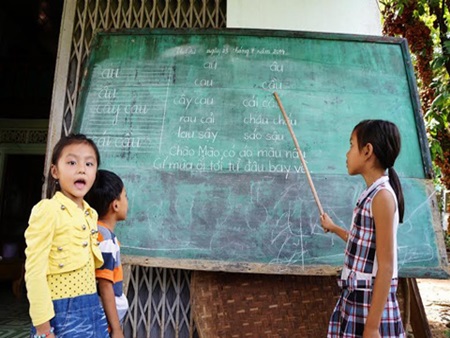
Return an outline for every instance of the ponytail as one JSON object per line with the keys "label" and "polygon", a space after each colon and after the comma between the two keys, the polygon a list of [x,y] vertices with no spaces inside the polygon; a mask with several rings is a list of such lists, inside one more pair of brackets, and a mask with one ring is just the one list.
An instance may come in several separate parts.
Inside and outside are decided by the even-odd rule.
{"label": "ponytail", "polygon": [[389,180],[392,187],[396,195],[398,204],[399,216],[399,222],[403,224],[404,208],[404,198],[401,184],[398,176],[394,168],[393,167],[389,167],[388,172]]}
{"label": "ponytail", "polygon": [[402,223],[404,214],[404,196],[399,178],[393,167],[396,159],[398,157],[401,147],[401,139],[399,131],[396,125],[391,122],[383,120],[363,120],[355,126],[353,132],[356,134],[359,150],[369,143],[373,146],[373,151],[379,162],[380,167],[384,169],[388,169],[388,172],[390,183],[396,195],[397,199],[399,215],[399,222]]}

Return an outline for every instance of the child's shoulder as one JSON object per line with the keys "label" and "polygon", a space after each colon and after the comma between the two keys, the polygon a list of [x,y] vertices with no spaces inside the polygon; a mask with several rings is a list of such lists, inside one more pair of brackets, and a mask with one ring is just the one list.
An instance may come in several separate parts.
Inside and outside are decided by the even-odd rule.
{"label": "child's shoulder", "polygon": [[98,229],[100,236],[101,234],[102,240],[110,240],[115,238],[116,237],[114,233],[109,229],[105,226],[100,223],[98,225]]}
{"label": "child's shoulder", "polygon": [[392,187],[389,181],[386,181],[378,186],[373,193],[374,197],[378,196],[383,198],[386,197],[390,197],[390,195],[394,195],[395,198],[395,192]]}
{"label": "child's shoulder", "polygon": [[52,223],[57,216],[58,209],[58,204],[56,204],[54,200],[48,199],[44,199],[40,201],[32,208],[29,220],[30,223],[37,224],[45,224]]}
{"label": "child's shoulder", "polygon": [[54,208],[58,205],[58,202],[54,199],[43,199],[36,204],[35,204],[32,210],[34,212],[48,212],[55,209]]}

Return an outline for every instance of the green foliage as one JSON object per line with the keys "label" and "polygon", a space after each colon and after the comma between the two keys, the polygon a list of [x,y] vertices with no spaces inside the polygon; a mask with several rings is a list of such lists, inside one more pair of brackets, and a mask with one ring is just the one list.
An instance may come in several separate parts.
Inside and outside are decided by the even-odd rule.
{"label": "green foliage", "polygon": [[450,249],[450,234],[448,232],[444,232],[444,238],[446,246],[446,247]]}
{"label": "green foliage", "polygon": [[[411,16],[411,8],[413,8],[412,17],[421,21],[428,27],[429,33],[418,32],[427,36],[419,36],[433,45],[432,52],[432,59],[428,71],[429,78],[422,78],[426,72],[423,65],[419,65],[418,59],[425,50],[415,51],[416,55],[412,55],[412,59],[415,65],[417,80],[424,110],[424,121],[427,129],[431,154],[437,178],[441,179],[446,188],[450,190],[450,81],[450,37],[449,33],[450,13],[448,2],[440,0],[384,0],[380,2],[385,9],[390,9],[384,14],[394,13],[394,18],[402,18],[401,22],[406,26],[412,21],[411,17],[402,17],[403,14]],[[418,34],[413,34],[415,41]]]}

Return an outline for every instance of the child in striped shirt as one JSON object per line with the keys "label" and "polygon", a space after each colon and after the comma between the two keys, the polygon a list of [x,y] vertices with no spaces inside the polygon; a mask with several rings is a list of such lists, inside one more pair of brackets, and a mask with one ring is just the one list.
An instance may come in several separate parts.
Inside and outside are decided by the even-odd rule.
{"label": "child in striped shirt", "polygon": [[98,286],[98,290],[106,315],[109,327],[111,337],[116,338],[123,338],[124,336],[121,326],[122,321],[126,314],[128,309],[128,302],[126,297],[123,292],[123,274],[120,256],[120,243],[114,232],[117,221],[125,220],[128,212],[128,201],[125,188],[123,182],[117,174],[106,170],[99,170],[94,184],[92,188],[86,196],[86,200],[98,212],[98,239],[100,242],[100,248],[105,264],[96,270],[96,275]]}

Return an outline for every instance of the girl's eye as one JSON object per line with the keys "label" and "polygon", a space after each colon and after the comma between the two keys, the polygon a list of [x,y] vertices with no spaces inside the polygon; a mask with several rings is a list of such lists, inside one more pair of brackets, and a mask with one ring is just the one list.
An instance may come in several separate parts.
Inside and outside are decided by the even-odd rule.
{"label": "girl's eye", "polygon": [[89,167],[94,166],[94,163],[90,162],[88,162],[85,164]]}
{"label": "girl's eye", "polygon": [[74,161],[68,161],[67,163],[70,165],[74,165],[77,163]]}

